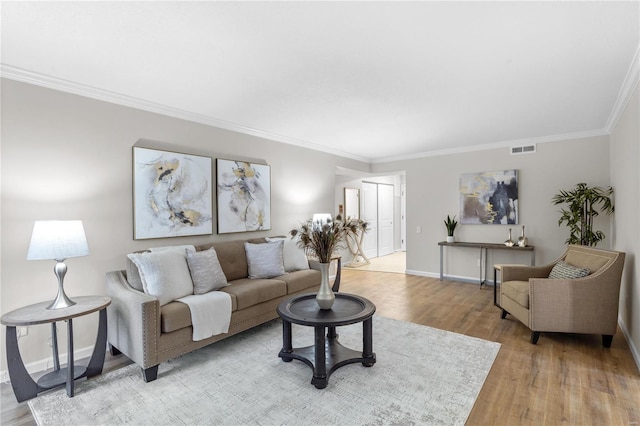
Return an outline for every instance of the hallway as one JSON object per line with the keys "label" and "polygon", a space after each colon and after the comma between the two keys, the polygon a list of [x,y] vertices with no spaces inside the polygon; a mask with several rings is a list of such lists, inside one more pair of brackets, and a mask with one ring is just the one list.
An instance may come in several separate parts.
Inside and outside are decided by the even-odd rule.
{"label": "hallway", "polygon": [[406,270],[406,251],[398,251],[391,254],[370,259],[370,264],[354,268],[347,265],[344,266],[354,271],[370,271],[385,272],[400,273],[404,274]]}

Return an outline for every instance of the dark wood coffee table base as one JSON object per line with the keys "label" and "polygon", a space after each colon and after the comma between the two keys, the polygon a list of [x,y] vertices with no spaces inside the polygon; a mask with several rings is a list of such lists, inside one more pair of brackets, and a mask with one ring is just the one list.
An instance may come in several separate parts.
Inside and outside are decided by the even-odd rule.
{"label": "dark wood coffee table base", "polygon": [[[376,355],[372,351],[371,326],[372,318],[363,323],[364,343],[363,352],[356,351],[342,345],[338,340],[338,336],[335,332],[335,327],[329,327],[329,332],[325,338],[325,327],[319,326],[315,327],[315,344],[307,347],[291,349],[291,323],[283,321],[283,336],[289,335],[288,341],[284,337],[283,348],[278,355],[284,362],[289,362],[295,359],[302,361],[313,369],[313,377],[310,383],[318,389],[322,389],[327,386],[330,375],[340,367],[354,363],[360,363],[367,368],[374,365],[376,361]],[[367,340],[367,328],[369,328],[369,332]],[[318,350],[315,348],[323,348]]]}
{"label": "dark wood coffee table base", "polygon": [[[319,389],[323,389],[327,386],[330,375],[340,367],[354,363],[360,363],[367,368],[374,365],[376,361],[376,356],[373,350],[372,336],[374,305],[366,299],[357,296],[345,294],[336,294],[337,309],[340,313],[335,314],[318,310],[313,295],[307,295],[284,302],[279,306],[278,311],[283,321],[283,346],[278,355],[284,362],[289,362],[295,359],[300,360],[313,369],[312,385]],[[363,348],[362,352],[347,348],[339,342],[335,326],[357,323],[361,320],[363,324]],[[303,325],[313,326],[315,335],[314,345],[300,348],[292,348],[292,322]],[[307,311],[307,315],[300,314]]]}

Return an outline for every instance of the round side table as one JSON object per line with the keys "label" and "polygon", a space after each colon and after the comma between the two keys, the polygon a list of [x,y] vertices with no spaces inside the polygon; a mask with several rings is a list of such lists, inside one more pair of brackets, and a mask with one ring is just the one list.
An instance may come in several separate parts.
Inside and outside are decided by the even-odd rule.
{"label": "round side table", "polygon": [[[376,309],[373,303],[363,297],[346,293],[336,293],[334,304],[330,310],[322,310],[318,307],[314,293],[298,296],[284,301],[277,307],[277,312],[282,319],[283,325],[283,347],[278,356],[285,362],[289,362],[295,359],[302,361],[313,369],[313,377],[311,382],[316,388],[321,389],[327,387],[330,374],[342,366],[352,363],[362,363],[366,368],[374,365],[377,357],[373,351],[372,334],[372,318]],[[356,351],[340,344],[336,331],[336,327],[358,323],[363,322],[363,351]],[[292,348],[292,323],[313,327],[315,331],[315,344],[311,346],[302,348]],[[328,330],[325,340],[325,328]]]}
{"label": "round side table", "polygon": [[[9,376],[17,401],[21,402],[36,397],[38,393],[66,384],[67,395],[73,398],[75,380],[84,377],[92,377],[102,372],[106,350],[107,330],[107,307],[111,302],[111,298],[104,296],[83,296],[72,299],[77,303],[67,308],[51,310],[46,309],[50,301],[42,302],[17,309],[2,316],[0,322],[7,327],[6,334],[6,347]],[[52,344],[54,369],[40,378],[35,382],[25,367],[19,351],[16,327],[44,324],[52,324]],[[99,311],[99,322],[98,333],[91,358],[87,366],[80,366],[74,365],[73,331],[72,319],[78,317],[90,314]],[[68,334],[67,367],[60,368],[58,353],[56,322],[66,321]]]}

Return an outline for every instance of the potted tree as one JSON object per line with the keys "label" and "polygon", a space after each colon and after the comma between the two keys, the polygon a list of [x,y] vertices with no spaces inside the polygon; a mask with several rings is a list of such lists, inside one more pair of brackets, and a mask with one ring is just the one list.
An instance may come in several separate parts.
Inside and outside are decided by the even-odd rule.
{"label": "potted tree", "polygon": [[452,218],[448,215],[447,214],[447,218],[444,222],[445,225],[447,230],[447,240],[446,238],[447,243],[451,243],[455,242],[454,233],[456,227],[458,223],[455,219],[455,214],[453,218]]}
{"label": "potted tree", "polygon": [[562,223],[566,223],[570,231],[570,235],[566,242],[568,244],[576,244],[588,246],[594,246],[606,237],[602,231],[593,229],[593,220],[601,211],[609,215],[614,212],[614,206],[611,198],[613,194],[613,188],[590,187],[585,183],[578,183],[574,189],[567,191],[562,190],[552,198],[553,204],[569,204],[567,209],[561,209],[561,216],[558,222],[559,227]]}

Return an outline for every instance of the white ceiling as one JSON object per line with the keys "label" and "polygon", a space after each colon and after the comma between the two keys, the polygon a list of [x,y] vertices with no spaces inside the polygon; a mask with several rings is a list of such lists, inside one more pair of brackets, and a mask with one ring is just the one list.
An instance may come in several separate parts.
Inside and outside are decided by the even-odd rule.
{"label": "white ceiling", "polygon": [[2,2],[2,76],[117,102],[372,162],[507,144],[515,141],[605,133],[638,49],[640,2],[239,2]]}

